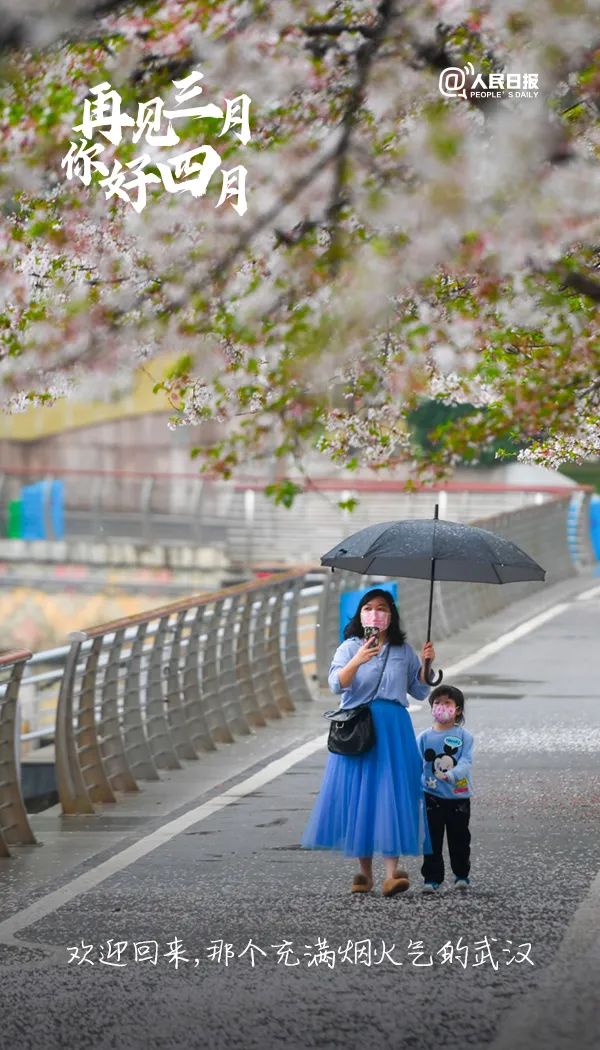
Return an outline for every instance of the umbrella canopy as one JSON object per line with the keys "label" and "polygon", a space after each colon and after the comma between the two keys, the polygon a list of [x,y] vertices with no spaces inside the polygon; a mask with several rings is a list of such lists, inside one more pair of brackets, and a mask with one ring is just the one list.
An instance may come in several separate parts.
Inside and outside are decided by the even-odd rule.
{"label": "umbrella canopy", "polygon": [[[381,523],[363,529],[344,540],[321,558],[321,564],[362,574],[385,575],[426,579],[430,580],[427,639],[431,637],[434,580],[492,583],[498,584],[523,581],[544,581],[546,571],[514,543],[479,527],[439,519],[437,504],[433,519],[411,519]],[[425,680],[431,685],[438,685],[444,673],[439,671],[437,678],[432,676],[430,660],[426,659],[424,667]]]}
{"label": "umbrella canopy", "polygon": [[491,583],[499,584],[522,581],[544,581],[546,571],[514,543],[484,529],[466,524],[432,518],[394,521],[369,526],[353,534],[326,553],[321,559],[321,564],[362,574],[383,575],[440,580]]}

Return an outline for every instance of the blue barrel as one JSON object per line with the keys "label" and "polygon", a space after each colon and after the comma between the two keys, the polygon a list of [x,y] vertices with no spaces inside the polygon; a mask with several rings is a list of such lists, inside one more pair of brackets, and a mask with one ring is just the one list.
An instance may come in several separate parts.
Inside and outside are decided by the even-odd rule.
{"label": "blue barrel", "polygon": [[37,540],[46,538],[44,506],[44,491],[42,481],[22,487],[21,493],[22,513],[22,538],[26,540]]}
{"label": "blue barrel", "polygon": [[46,479],[23,487],[21,492],[22,514],[22,538],[29,540],[60,539],[64,538],[64,482]]}
{"label": "blue barrel", "polygon": [[65,534],[64,513],[64,482],[56,480],[49,483],[50,484],[49,501],[49,514],[53,539],[58,540],[63,539]]}

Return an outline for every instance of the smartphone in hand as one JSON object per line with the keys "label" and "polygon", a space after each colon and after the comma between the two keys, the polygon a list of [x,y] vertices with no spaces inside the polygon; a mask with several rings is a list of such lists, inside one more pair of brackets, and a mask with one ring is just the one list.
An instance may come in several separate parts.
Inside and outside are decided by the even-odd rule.
{"label": "smartphone in hand", "polygon": [[376,647],[379,642],[379,628],[372,626],[365,626],[364,631],[364,635],[366,642],[372,639],[376,639],[371,642],[372,647]]}

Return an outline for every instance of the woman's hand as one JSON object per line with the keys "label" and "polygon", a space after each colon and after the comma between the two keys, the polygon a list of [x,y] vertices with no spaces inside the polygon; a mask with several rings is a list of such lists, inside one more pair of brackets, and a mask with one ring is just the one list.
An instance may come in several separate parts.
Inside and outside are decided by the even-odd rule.
{"label": "woman's hand", "polygon": [[435,650],[433,645],[431,642],[427,642],[422,646],[421,653],[421,662],[424,666],[425,660],[431,660],[432,664],[435,659]]}
{"label": "woman's hand", "polygon": [[421,682],[425,684],[428,684],[425,677],[425,660],[431,660],[432,664],[435,658],[435,650],[431,642],[426,642],[422,647],[420,656],[421,660],[421,666],[418,677]]}
{"label": "woman's hand", "polygon": [[358,649],[351,662],[358,666],[367,662],[380,653],[382,646],[379,635],[373,635]]}
{"label": "woman's hand", "polygon": [[344,668],[338,671],[338,679],[342,689],[348,688],[353,680],[359,666],[369,661],[381,651],[382,645],[378,636],[373,635],[358,649],[356,653],[349,661]]}

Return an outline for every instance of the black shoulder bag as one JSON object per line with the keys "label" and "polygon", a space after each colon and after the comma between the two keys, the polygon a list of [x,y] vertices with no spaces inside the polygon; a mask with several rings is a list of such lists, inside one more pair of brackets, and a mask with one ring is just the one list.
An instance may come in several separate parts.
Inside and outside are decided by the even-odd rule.
{"label": "black shoulder bag", "polygon": [[371,700],[355,707],[325,712],[324,717],[329,718],[331,722],[328,739],[328,750],[333,753],[352,756],[361,755],[371,750],[375,743],[375,732],[370,704],[377,696],[389,655],[390,647],[388,642],[388,646],[377,684]]}

